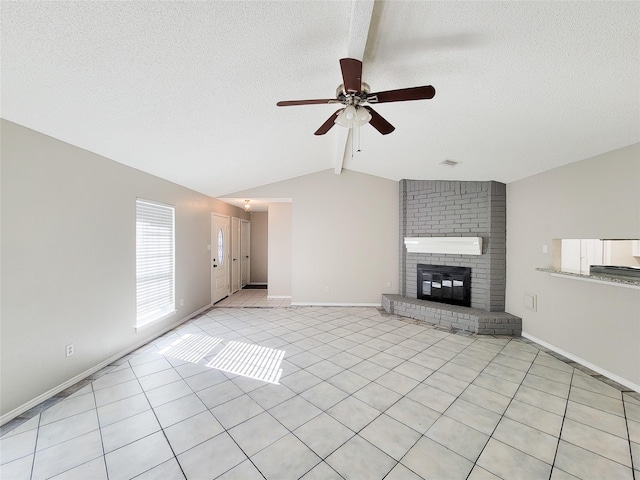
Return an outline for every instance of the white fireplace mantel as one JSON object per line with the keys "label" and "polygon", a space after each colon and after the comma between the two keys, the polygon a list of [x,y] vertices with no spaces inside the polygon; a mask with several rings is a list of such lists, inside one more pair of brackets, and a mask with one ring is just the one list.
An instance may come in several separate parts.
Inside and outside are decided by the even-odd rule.
{"label": "white fireplace mantel", "polygon": [[422,253],[445,254],[478,255],[482,255],[482,237],[405,237],[404,242],[408,253]]}

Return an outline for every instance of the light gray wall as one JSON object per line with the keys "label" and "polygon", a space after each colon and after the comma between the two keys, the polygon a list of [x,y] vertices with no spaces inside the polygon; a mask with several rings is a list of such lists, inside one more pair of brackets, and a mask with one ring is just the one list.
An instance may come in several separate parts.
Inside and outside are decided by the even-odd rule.
{"label": "light gray wall", "polygon": [[[203,195],[12,123],[2,120],[1,269],[2,298],[1,311],[1,415],[12,412],[115,355],[154,337],[161,331],[210,304],[210,269],[208,245],[210,241],[210,212],[225,204]],[[135,211],[136,197],[168,203],[176,207],[176,315],[136,334]],[[65,358],[65,345],[75,345],[75,355]],[[184,306],[178,306],[181,298],[185,299]]]}
{"label": "light gray wall", "polygon": [[[332,169],[229,195],[231,197],[292,198],[292,302],[303,304],[380,304],[382,293],[398,293],[398,182],[346,170],[337,176]],[[273,259],[269,256],[270,284]],[[386,287],[387,282],[391,283],[391,288]],[[270,222],[269,233],[273,229]]]}
{"label": "light gray wall", "polygon": [[268,207],[268,259],[268,297],[291,297],[292,287],[292,207],[291,203],[270,203]]}
{"label": "light gray wall", "polygon": [[257,284],[266,284],[268,277],[268,212],[253,212],[251,215],[251,250],[250,254],[251,268],[250,274],[251,276],[250,283]]}
{"label": "light gray wall", "polygon": [[[530,335],[636,385],[640,385],[640,290],[631,289],[554,277],[534,269],[552,266],[553,252],[542,254],[542,245],[552,246],[552,239],[567,238],[640,238],[640,144],[551,170],[507,185],[507,311],[523,318],[523,332]],[[537,294],[537,311],[526,310],[523,305],[524,293]]]}

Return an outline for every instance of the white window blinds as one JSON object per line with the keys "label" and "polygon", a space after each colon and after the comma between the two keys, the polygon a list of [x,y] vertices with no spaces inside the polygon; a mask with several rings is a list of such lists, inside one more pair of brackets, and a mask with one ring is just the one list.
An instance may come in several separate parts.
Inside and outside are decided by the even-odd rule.
{"label": "white window blinds", "polygon": [[137,312],[136,326],[139,327],[172,313],[175,309],[174,276],[174,215],[174,207],[164,205],[141,199],[136,199],[136,282]]}

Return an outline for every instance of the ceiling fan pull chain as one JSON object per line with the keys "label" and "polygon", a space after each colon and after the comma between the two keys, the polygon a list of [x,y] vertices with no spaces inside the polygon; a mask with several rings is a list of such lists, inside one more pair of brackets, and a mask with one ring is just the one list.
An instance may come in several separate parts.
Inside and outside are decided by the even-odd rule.
{"label": "ceiling fan pull chain", "polygon": [[353,133],[354,127],[352,127],[350,128],[351,146],[351,156],[352,160],[354,156],[354,131]]}

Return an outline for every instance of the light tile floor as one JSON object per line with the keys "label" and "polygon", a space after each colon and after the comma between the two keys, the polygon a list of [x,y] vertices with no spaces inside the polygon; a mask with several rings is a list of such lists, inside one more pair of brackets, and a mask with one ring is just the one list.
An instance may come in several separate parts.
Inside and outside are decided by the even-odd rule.
{"label": "light tile floor", "polygon": [[[264,479],[466,479],[473,480],[496,479],[640,479],[640,394],[618,390],[523,339],[460,334],[387,314],[374,308],[302,307],[257,309],[216,307],[122,359],[80,384],[76,392],[52,405],[48,403],[22,424],[19,419],[3,427],[0,442],[2,480],[39,479]],[[206,367],[213,354],[233,340],[286,351],[279,385]],[[178,360],[170,347],[178,342],[208,337],[223,339],[211,352],[194,347],[193,361]]]}
{"label": "light tile floor", "polygon": [[220,301],[215,305],[218,307],[251,308],[284,308],[290,306],[290,298],[268,298],[268,289],[256,289],[246,288],[236,292]]}

